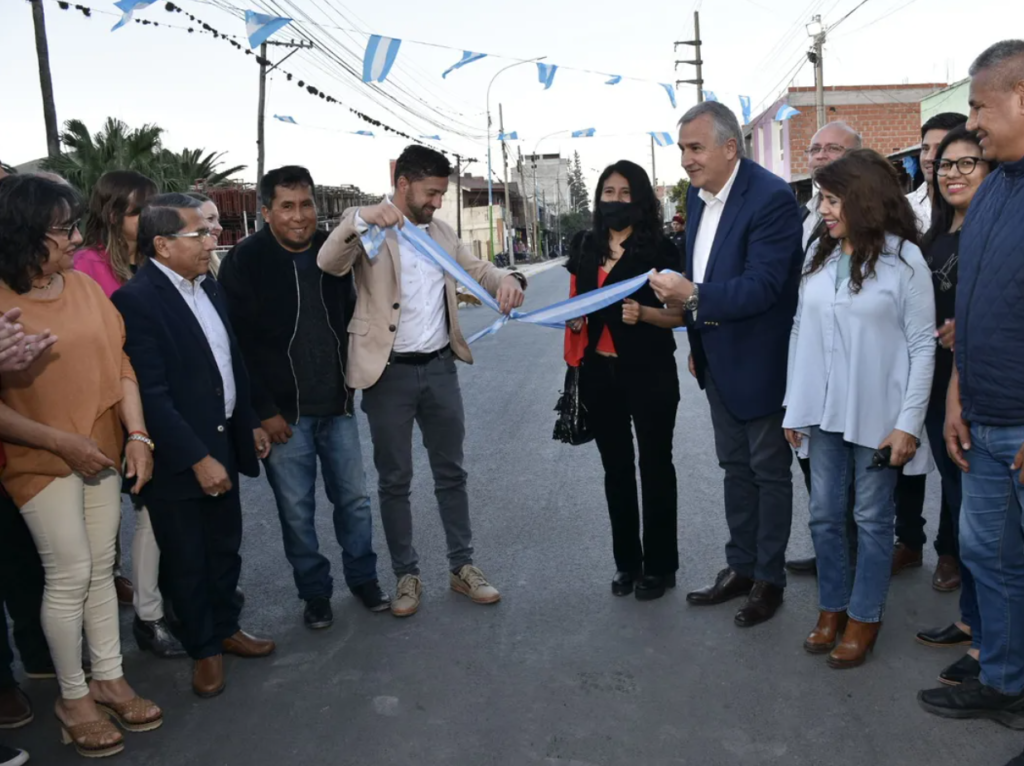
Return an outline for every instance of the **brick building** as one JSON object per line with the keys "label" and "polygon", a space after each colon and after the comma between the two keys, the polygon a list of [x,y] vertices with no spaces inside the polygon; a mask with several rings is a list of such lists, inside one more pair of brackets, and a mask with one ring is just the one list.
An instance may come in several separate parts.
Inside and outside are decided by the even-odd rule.
{"label": "brick building", "polygon": [[[920,143],[921,100],[945,86],[945,82],[918,84],[849,86],[825,87],[825,102],[827,121],[845,121],[862,135],[865,147],[874,149],[885,156],[913,147]],[[744,127],[747,155],[791,184],[809,180],[808,161],[805,152],[817,128],[814,87],[795,87],[789,89],[785,96]],[[787,120],[778,122],[774,118],[780,107],[788,104],[801,113]]]}

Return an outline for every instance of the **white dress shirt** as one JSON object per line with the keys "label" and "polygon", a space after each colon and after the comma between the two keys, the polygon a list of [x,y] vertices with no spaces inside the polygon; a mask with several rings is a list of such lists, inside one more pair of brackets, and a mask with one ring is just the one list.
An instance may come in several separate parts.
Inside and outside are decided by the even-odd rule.
{"label": "white dress shirt", "polygon": [[155,259],[150,260],[164,273],[178,291],[194,315],[201,328],[216,362],[223,385],[226,418],[232,418],[237,398],[229,336],[226,328],[210,298],[202,288],[201,284],[206,278],[205,274],[192,281],[188,280]]}
{"label": "white dress shirt", "polygon": [[716,235],[727,200],[738,174],[741,163],[738,159],[733,173],[721,190],[715,195],[703,189],[699,191],[698,195],[705,205],[695,239],[693,262],[693,273],[690,277],[692,282],[699,284],[705,281],[706,272]]}
{"label": "white dress shirt", "polygon": [[[443,271],[399,238],[399,263],[401,297],[399,320],[393,349],[395,353],[431,353],[447,346],[449,341],[446,306],[445,276]],[[357,211],[354,222],[361,234],[369,228]],[[420,226],[423,231],[428,231],[428,225]]]}
{"label": "white dress shirt", "polygon": [[931,227],[931,218],[932,206],[931,201],[928,195],[928,184],[925,182],[907,196],[916,217],[919,231],[922,235]]}

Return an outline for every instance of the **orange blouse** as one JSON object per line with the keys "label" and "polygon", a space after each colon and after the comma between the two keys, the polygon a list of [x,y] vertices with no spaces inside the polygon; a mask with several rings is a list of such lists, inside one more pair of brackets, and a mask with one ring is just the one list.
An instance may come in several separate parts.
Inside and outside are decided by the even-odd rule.
{"label": "orange blouse", "polygon": [[[565,331],[564,350],[564,357],[567,364],[576,368],[581,362],[588,343],[587,327],[585,323],[579,333],[574,333],[567,327]],[[606,324],[599,339],[596,350],[605,354],[616,355],[616,351],[613,339]],[[599,288],[603,286],[610,272],[599,267],[597,283]],[[576,297],[576,274],[570,274],[570,298]]]}
{"label": "orange blouse", "polygon": [[[26,370],[2,374],[0,378],[0,400],[23,416],[53,428],[93,438],[102,452],[120,468],[125,437],[117,410],[122,397],[122,378],[137,379],[123,348],[125,332],[121,316],[96,282],[84,273],[63,271],[64,289],[56,298],[41,300],[18,294],[0,283],[0,313],[18,306],[22,312],[20,320],[26,334],[34,334],[49,328],[59,340]],[[70,476],[72,470],[60,457],[48,451],[5,442],[3,446],[7,460],[0,479],[17,506],[22,506],[40,492],[55,478]]]}

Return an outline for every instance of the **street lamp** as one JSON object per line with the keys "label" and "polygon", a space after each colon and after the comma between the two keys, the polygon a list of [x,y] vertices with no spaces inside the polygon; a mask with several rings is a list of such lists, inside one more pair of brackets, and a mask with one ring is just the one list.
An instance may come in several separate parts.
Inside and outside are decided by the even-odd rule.
{"label": "street lamp", "polygon": [[[491,131],[492,123],[490,109],[490,91],[495,79],[504,71],[523,64],[533,63],[543,60],[547,56],[543,56],[532,59],[516,62],[501,69],[492,77],[488,86],[486,100],[487,130],[487,152],[488,174],[488,201],[489,229],[492,260],[495,255],[494,224],[493,215],[493,195],[491,149]],[[507,177],[504,183],[508,183]]]}

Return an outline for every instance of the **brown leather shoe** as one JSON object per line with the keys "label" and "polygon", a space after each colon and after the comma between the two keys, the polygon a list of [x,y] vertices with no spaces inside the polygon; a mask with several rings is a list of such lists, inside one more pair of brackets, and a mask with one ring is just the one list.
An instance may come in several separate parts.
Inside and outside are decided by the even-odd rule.
{"label": "brown leather shoe", "polygon": [[946,593],[958,590],[961,586],[961,580],[960,567],[956,557],[949,555],[941,555],[939,558],[932,580],[932,585],[935,590]]}
{"label": "brown leather shoe", "polygon": [[750,578],[740,575],[731,568],[726,568],[719,572],[713,585],[687,594],[686,599],[691,605],[704,606],[722,604],[732,599],[749,595],[754,586],[754,581]]}
{"label": "brown leather shoe", "polygon": [[127,578],[123,576],[118,576],[114,578],[115,591],[117,599],[120,605],[127,606],[133,605],[134,595],[134,587],[132,582]]}
{"label": "brown leather shoe", "polygon": [[812,654],[823,654],[832,650],[835,646],[839,635],[843,633],[847,625],[848,617],[845,611],[840,612],[820,611],[817,624],[803,644],[805,651]]}
{"label": "brown leather shoe", "polygon": [[873,650],[882,623],[866,623],[850,618],[844,631],[840,643],[830,653],[827,661],[830,667],[837,669],[853,668],[863,664],[868,653]]}
{"label": "brown leather shoe", "polygon": [[0,690],[0,729],[15,729],[29,724],[34,718],[30,699],[16,686]]}
{"label": "brown leather shoe", "polygon": [[195,661],[192,682],[194,693],[200,697],[207,698],[219,695],[225,689],[225,681],[223,661],[223,655],[216,655]]}
{"label": "brown leather shoe", "polygon": [[914,551],[908,548],[902,543],[897,543],[894,549],[891,573],[894,576],[898,574],[905,569],[910,568],[921,567],[923,562],[923,551]]}
{"label": "brown leather shoe", "polygon": [[222,646],[225,653],[245,658],[258,658],[267,656],[275,650],[276,645],[272,640],[257,638],[240,630],[232,636],[223,641]]}

